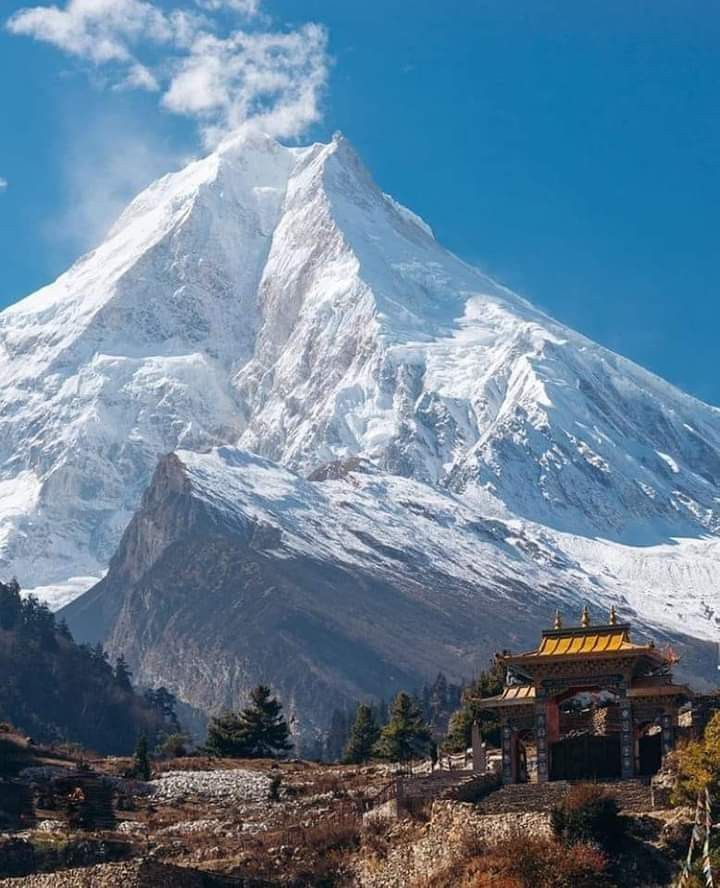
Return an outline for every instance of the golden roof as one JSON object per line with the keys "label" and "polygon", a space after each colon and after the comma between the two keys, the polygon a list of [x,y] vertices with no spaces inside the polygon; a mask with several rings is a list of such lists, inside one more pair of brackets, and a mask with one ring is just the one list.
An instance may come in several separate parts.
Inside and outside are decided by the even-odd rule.
{"label": "golden roof", "polygon": [[536,690],[534,686],[530,685],[516,685],[514,686],[506,687],[501,695],[501,700],[506,702],[511,701],[522,701],[534,699],[536,695]]}
{"label": "golden roof", "polygon": [[533,702],[536,697],[536,688],[532,685],[515,685],[513,686],[505,687],[500,695],[477,700],[477,703],[484,708],[491,708],[498,705],[520,705]]}
{"label": "golden roof", "polygon": [[502,658],[509,664],[525,665],[530,666],[533,662],[539,664],[555,658],[600,657],[611,655],[624,655],[628,654],[648,657],[654,661],[661,661],[668,659],[656,649],[653,644],[637,644],[631,641],[629,633],[630,625],[617,623],[616,614],[611,614],[611,623],[594,626],[589,624],[589,619],[582,620],[586,624],[577,627],[557,628],[559,621],[556,616],[555,629],[543,631],[539,648],[516,655],[506,655]]}
{"label": "golden roof", "polygon": [[631,642],[624,631],[617,631],[614,626],[610,631],[597,631],[589,634],[585,633],[573,633],[571,629],[566,633],[543,637],[541,644],[536,653],[539,656],[564,656],[608,652],[636,651],[643,650],[645,646],[637,645]]}

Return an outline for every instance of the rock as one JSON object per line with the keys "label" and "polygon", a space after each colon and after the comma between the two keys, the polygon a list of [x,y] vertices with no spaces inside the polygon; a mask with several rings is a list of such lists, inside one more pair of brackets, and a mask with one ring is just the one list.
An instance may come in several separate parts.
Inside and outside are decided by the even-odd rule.
{"label": "rock", "polygon": [[56,820],[49,819],[41,821],[35,828],[37,832],[52,833],[65,832],[68,828],[67,824],[62,821]]}
{"label": "rock", "polygon": [[264,801],[268,799],[271,780],[258,771],[236,769],[224,771],[169,771],[156,780],[152,781],[153,793],[157,800],[167,803],[179,802],[189,798],[199,798],[209,801],[225,802],[229,801],[238,803]]}

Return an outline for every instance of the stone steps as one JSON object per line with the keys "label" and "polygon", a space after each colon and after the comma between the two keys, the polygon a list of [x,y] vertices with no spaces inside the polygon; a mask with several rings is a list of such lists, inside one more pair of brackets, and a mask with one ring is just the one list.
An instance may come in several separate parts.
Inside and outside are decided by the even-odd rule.
{"label": "stone steps", "polygon": [[[554,781],[540,784],[511,784],[489,793],[478,804],[478,810],[485,814],[497,814],[519,812],[535,812],[548,811],[563,800],[573,784],[567,781]],[[596,784],[605,788],[609,794],[616,798],[621,810],[631,812],[652,811],[652,796],[649,784],[641,779],[624,781],[603,782]]]}

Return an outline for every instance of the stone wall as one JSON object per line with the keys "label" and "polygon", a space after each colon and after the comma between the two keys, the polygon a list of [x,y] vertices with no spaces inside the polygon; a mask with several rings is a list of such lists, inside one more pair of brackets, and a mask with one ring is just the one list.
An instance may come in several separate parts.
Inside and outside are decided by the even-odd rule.
{"label": "stone wall", "polygon": [[435,801],[430,820],[425,824],[402,822],[390,827],[387,855],[364,853],[359,866],[359,881],[362,888],[408,888],[416,882],[437,874],[454,862],[469,845],[489,846],[510,838],[551,836],[550,815],[544,812],[480,815],[474,805],[450,801]]}
{"label": "stone wall", "polygon": [[213,878],[202,873],[178,867],[147,861],[135,861],[128,863],[108,864],[41,875],[25,876],[21,878],[0,880],[0,888],[203,888],[217,884]]}

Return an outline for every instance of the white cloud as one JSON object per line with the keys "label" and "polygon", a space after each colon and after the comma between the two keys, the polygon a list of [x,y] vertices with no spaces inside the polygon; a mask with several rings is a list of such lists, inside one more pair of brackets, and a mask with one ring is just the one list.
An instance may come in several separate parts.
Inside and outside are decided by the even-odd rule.
{"label": "white cloud", "polygon": [[137,63],[131,66],[126,77],[123,81],[115,86],[119,89],[140,89],[152,92],[157,92],[160,88],[159,83],[153,74],[147,67],[140,63]]}
{"label": "white cloud", "polygon": [[260,0],[197,0],[198,5],[205,9],[216,11],[223,9],[227,9],[235,11],[249,18],[258,15],[260,11]]}
{"label": "white cloud", "polygon": [[207,139],[212,142],[219,134],[232,131],[252,121],[271,135],[296,136],[319,118],[319,100],[327,75],[326,49],[327,37],[324,28],[311,23],[292,33],[251,33],[238,31],[223,39],[205,33],[197,39],[189,54],[176,68],[162,101],[164,106],[174,112],[198,117],[204,125]]}
{"label": "white cloud", "polygon": [[140,191],[169,170],[179,168],[188,161],[187,157],[169,147],[168,141],[150,127],[125,113],[118,114],[107,111],[83,128],[82,139],[76,139],[77,120],[66,119],[66,131],[56,147],[59,178],[63,191],[63,209],[46,219],[43,225],[43,234],[51,246],[59,250],[63,257],[86,251],[99,243],[130,200]]}
{"label": "white cloud", "polygon": [[6,190],[8,186],[8,181],[4,178],[0,177],[0,192],[2,192]]}
{"label": "white cloud", "polygon": [[14,34],[30,36],[38,40],[52,44],[64,51],[98,64],[113,62],[135,64],[130,46],[137,41],[169,42],[172,38],[172,26],[167,17],[151,3],[144,0],[68,0],[66,8],[62,10],[56,6],[42,6],[20,10],[11,16],[7,24],[8,29]]}
{"label": "white cloud", "polygon": [[214,14],[229,10],[251,20],[260,16],[260,0],[195,0],[203,12],[178,8],[166,13],[149,0],[67,0],[65,7],[41,6],[17,11],[6,25],[13,34],[31,36],[105,70],[114,89],[136,89],[160,93],[163,109],[197,119],[206,143],[214,143],[229,132],[253,124],[278,137],[295,137],[320,117],[320,101],[327,77],[327,34],[323,27],[309,23],[294,31],[234,30],[227,24],[230,17]]}

